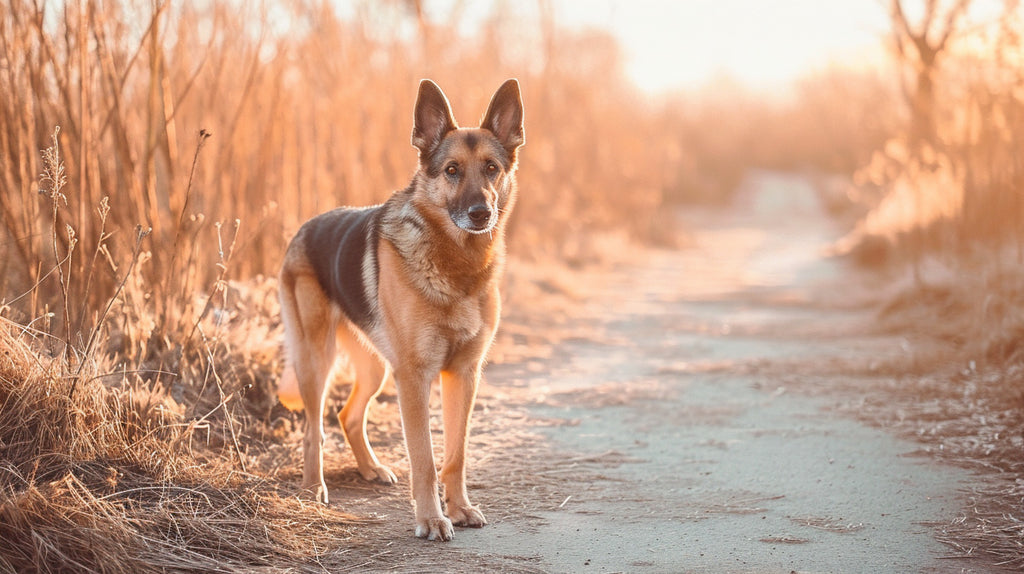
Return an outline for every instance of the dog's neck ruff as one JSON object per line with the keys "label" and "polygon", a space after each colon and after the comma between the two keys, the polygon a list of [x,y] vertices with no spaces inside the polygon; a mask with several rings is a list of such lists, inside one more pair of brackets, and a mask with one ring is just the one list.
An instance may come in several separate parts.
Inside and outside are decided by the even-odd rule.
{"label": "dog's neck ruff", "polygon": [[500,274],[504,257],[503,218],[486,232],[474,234],[455,225],[444,211],[416,205],[409,200],[382,221],[381,235],[393,248],[405,267],[412,282],[427,299],[438,304],[447,304],[478,290],[483,285],[494,281]]}

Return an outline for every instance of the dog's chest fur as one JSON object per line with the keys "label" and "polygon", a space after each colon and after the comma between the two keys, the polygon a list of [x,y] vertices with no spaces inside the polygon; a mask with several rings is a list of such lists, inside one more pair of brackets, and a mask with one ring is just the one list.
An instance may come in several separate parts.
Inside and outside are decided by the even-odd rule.
{"label": "dog's chest fur", "polygon": [[425,300],[437,306],[448,307],[474,297],[487,295],[502,271],[504,256],[504,241],[502,228],[496,229],[492,234],[482,235],[461,234],[454,237],[445,231],[445,226],[450,226],[447,215],[434,210],[418,208],[412,198],[399,192],[385,205],[380,227],[381,237],[391,244],[400,258],[404,274]]}

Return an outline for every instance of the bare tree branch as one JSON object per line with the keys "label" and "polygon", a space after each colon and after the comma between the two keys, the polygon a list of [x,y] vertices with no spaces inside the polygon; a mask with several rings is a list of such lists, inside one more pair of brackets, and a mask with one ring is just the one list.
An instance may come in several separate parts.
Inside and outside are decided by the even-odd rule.
{"label": "bare tree branch", "polygon": [[926,0],[924,16],[921,25],[920,37],[926,41],[928,36],[931,32],[938,6],[938,0]]}
{"label": "bare tree branch", "polygon": [[942,51],[945,47],[950,37],[957,26],[957,22],[966,12],[972,0],[958,0],[957,2],[947,15],[945,23],[945,28],[936,48],[936,52]]}
{"label": "bare tree branch", "polygon": [[890,9],[890,13],[896,27],[895,33],[900,34],[912,39],[914,36],[904,13],[900,0],[891,0]]}

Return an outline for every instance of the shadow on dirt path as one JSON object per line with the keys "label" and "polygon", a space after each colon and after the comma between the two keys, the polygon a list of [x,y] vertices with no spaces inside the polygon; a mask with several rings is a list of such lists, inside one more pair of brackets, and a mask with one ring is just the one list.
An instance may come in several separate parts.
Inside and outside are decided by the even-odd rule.
{"label": "shadow on dirt path", "polygon": [[[453,545],[468,552],[527,559],[537,570],[555,572],[990,572],[982,562],[953,560],[932,529],[959,514],[958,492],[972,479],[970,473],[914,455],[919,446],[837,414],[831,389],[843,387],[848,398],[852,373],[903,352],[896,341],[865,333],[872,314],[843,294],[848,287],[842,269],[821,255],[835,235],[809,184],[798,177],[762,173],[749,182],[732,213],[691,213],[682,217],[695,236],[693,249],[646,254],[642,263],[585,279],[583,319],[598,326],[594,335],[564,341],[542,365],[500,364],[488,367],[492,386],[527,388],[532,396],[529,418],[539,424],[554,458],[523,456],[532,473],[558,479],[544,486],[549,503],[524,516],[508,515],[480,531],[460,531]],[[800,394],[787,387],[792,376],[801,377]],[[490,481],[487,489],[507,487]]]}

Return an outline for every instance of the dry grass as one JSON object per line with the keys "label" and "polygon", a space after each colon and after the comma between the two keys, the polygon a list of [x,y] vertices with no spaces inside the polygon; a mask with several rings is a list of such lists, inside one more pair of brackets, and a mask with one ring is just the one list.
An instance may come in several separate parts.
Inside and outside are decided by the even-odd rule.
{"label": "dry grass", "polygon": [[244,472],[205,443],[203,420],[185,420],[182,407],[162,389],[141,383],[137,373],[102,374],[90,368],[76,375],[63,371],[61,358],[48,357],[36,335],[5,319],[0,327],[0,466],[0,536],[6,541],[0,554],[0,569],[12,572],[92,571],[97,572],[239,572],[286,564],[308,569],[332,545],[324,537],[346,538],[356,518],[322,507],[303,503],[279,486]]}
{"label": "dry grass", "polygon": [[953,548],[964,556],[972,556],[983,553],[996,557],[999,565],[1018,572],[1024,565],[1024,522],[1020,517],[1020,509],[1024,502],[1024,483],[1019,479],[1013,483],[979,487],[972,492],[971,501],[963,515],[949,524],[941,526],[939,540]]}
{"label": "dry grass", "polygon": [[915,280],[909,271],[895,273],[890,281],[889,295],[882,303],[879,316],[881,328],[895,333],[906,334],[943,344],[929,346],[948,360],[959,361],[964,367],[974,364],[974,368],[1011,366],[1024,363],[1024,275],[1013,260],[1012,254],[994,254],[990,252],[982,259],[962,259],[948,264],[933,260],[919,272]]}
{"label": "dry grass", "polygon": [[171,486],[138,479],[117,492],[101,496],[71,473],[63,479],[38,487],[32,486],[3,501],[0,529],[9,548],[0,559],[0,566],[12,572],[49,572],[72,571],[107,572],[228,572],[277,571],[287,565],[299,571],[323,571],[316,563],[337,550],[328,539],[348,537],[356,520],[346,515],[279,496],[269,485],[256,483],[228,488],[202,484],[195,486]]}

